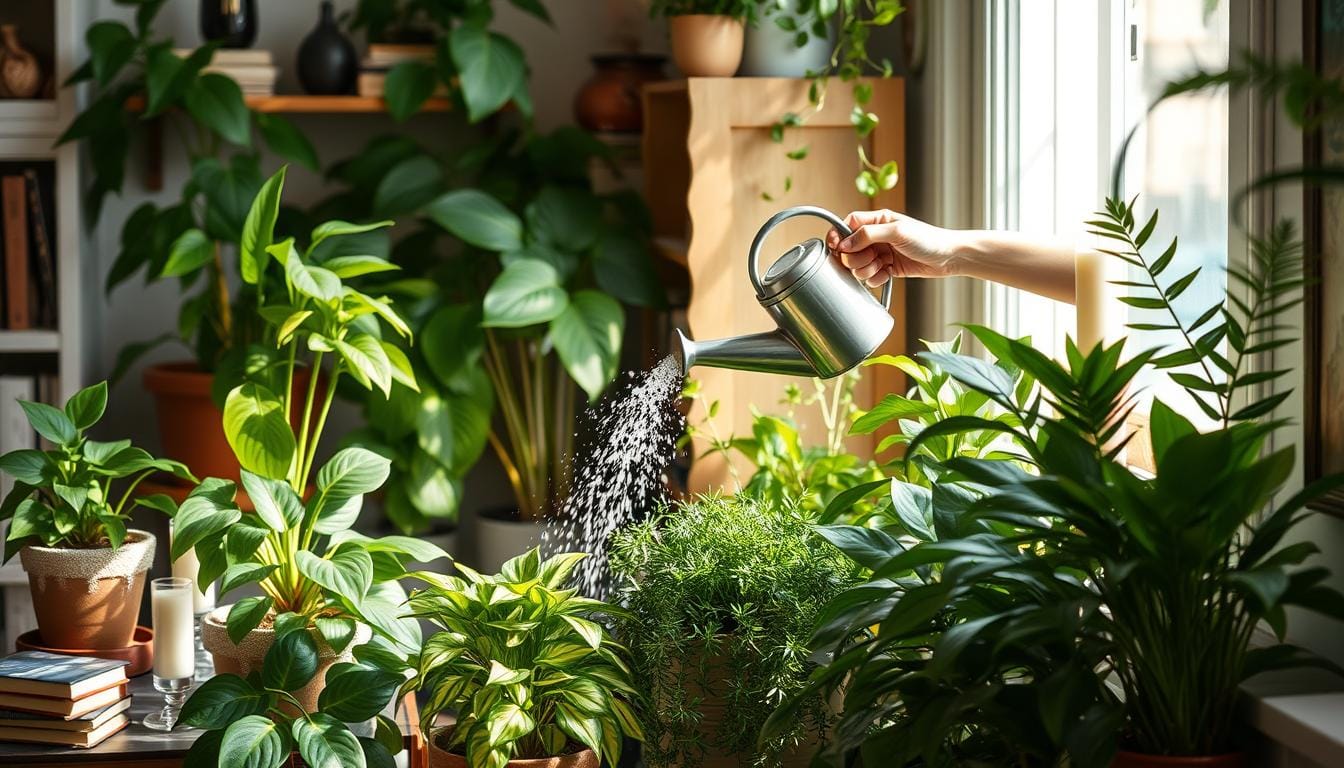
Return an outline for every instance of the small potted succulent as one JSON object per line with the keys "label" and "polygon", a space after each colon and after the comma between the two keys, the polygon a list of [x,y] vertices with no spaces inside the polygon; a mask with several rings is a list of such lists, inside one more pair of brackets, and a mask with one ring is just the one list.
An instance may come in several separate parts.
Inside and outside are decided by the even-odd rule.
{"label": "small potted succulent", "polygon": [[[400,616],[405,595],[397,581],[411,561],[425,562],[447,556],[439,547],[400,535],[371,539],[349,530],[360,511],[364,495],[379,490],[389,474],[389,460],[355,445],[338,451],[318,470],[313,465],[338,384],[346,379],[387,396],[393,386],[416,387],[409,365],[399,349],[383,339],[384,325],[392,336],[410,332],[388,302],[345,285],[344,279],[397,267],[372,255],[335,255],[319,260],[325,242],[388,226],[331,221],[315,227],[302,253],[292,238],[272,242],[285,174],[284,168],[264,184],[249,213],[243,252],[244,277],[254,295],[272,347],[255,347],[247,380],[230,391],[223,410],[224,431],[241,467],[241,483],[254,507],[245,513],[234,500],[237,488],[231,480],[205,478],[176,511],[172,558],[194,549],[201,564],[200,584],[219,582],[220,593],[254,582],[264,593],[218,609],[203,619],[202,640],[219,670],[245,677],[264,668],[268,651],[293,627],[303,628],[319,650],[317,672],[292,694],[305,712],[314,710],[326,673],[335,664],[352,661],[354,650],[374,634],[404,653],[419,647],[419,625]],[[301,399],[292,386],[302,350],[314,372]],[[267,292],[267,271],[283,271],[283,290]],[[290,415],[302,413],[301,428],[292,430]]]}
{"label": "small potted succulent", "polygon": [[782,699],[803,689],[815,667],[806,646],[814,623],[826,602],[856,581],[859,571],[839,550],[817,537],[795,509],[771,505],[746,494],[729,497],[702,497],[617,533],[611,545],[611,562],[627,611],[618,615],[618,636],[630,645],[636,682],[649,698],[642,723],[646,738],[644,758],[648,766],[805,764],[824,739],[836,714],[825,696],[813,696],[793,711],[795,716],[775,737],[757,743],[762,726]]}
{"label": "small potted succulent", "polygon": [[757,4],[752,0],[653,0],[650,12],[667,17],[673,57],[678,68],[688,77],[732,77],[741,63],[746,23],[754,19]]}
{"label": "small potted succulent", "polygon": [[[6,562],[17,552],[28,575],[42,642],[48,646],[70,649],[117,649],[131,644],[143,594],[146,573],[153,561],[156,539],[148,532],[127,528],[131,510],[143,501],[133,497],[137,484],[151,474],[162,471],[190,481],[195,480],[183,464],[155,458],[126,440],[103,442],[88,439],[84,433],[101,419],[107,404],[107,383],[102,382],[74,394],[62,409],[43,403],[19,401],[33,429],[54,447],[49,450],[19,449],[0,456],[0,471],[14,479],[14,487],[0,506],[0,521],[10,520],[4,555]],[[113,480],[129,479],[129,486],[113,491]]]}
{"label": "small potted succulent", "polygon": [[[632,702],[638,697],[629,670],[626,650],[609,638],[598,617],[620,615],[620,608],[579,596],[565,586],[574,567],[587,555],[580,553],[561,554],[543,561],[535,548],[506,562],[497,576],[483,576],[459,564],[463,577],[416,573],[431,586],[413,592],[408,602],[415,616],[443,628],[426,640],[418,658],[412,659],[414,675],[402,688],[427,692],[429,699],[422,712],[422,730],[429,736],[431,768],[593,768],[618,765],[624,737],[643,738]],[[456,712],[456,725],[433,729],[438,714],[450,709]]]}

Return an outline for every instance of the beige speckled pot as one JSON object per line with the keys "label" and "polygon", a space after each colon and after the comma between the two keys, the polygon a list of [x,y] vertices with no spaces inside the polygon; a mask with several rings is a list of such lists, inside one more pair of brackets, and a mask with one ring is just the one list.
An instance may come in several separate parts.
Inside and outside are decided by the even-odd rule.
{"label": "beige speckled pot", "polygon": [[[253,671],[261,669],[265,655],[275,641],[275,631],[271,628],[257,628],[245,635],[240,643],[235,645],[228,636],[226,622],[232,604],[217,608],[202,619],[202,646],[211,653],[217,673],[232,673],[245,677]],[[308,712],[316,711],[318,698],[325,685],[325,676],[328,669],[336,663],[354,661],[352,648],[370,641],[372,632],[369,627],[361,623],[356,626],[355,637],[347,648],[339,654],[332,650],[318,633],[312,631],[319,650],[318,671],[311,681],[293,694]]]}
{"label": "beige speckled pot", "polygon": [[132,641],[143,596],[146,573],[152,564],[156,539],[149,532],[132,529],[120,548],[75,549],[26,546],[19,551],[20,560],[28,578],[40,635],[44,645],[55,648],[109,650],[128,647]]}
{"label": "beige speckled pot", "polygon": [[[599,761],[592,749],[585,749],[569,755],[534,759],[515,759],[507,762],[506,768],[599,768]],[[429,747],[429,768],[467,768],[468,764],[464,756],[449,752],[440,746],[440,740],[446,740],[452,730],[452,726],[434,730],[428,739]]]}
{"label": "beige speckled pot", "polygon": [[688,77],[732,77],[742,61],[745,32],[744,21],[730,16],[703,14],[674,15],[668,19],[673,58],[678,68]]}

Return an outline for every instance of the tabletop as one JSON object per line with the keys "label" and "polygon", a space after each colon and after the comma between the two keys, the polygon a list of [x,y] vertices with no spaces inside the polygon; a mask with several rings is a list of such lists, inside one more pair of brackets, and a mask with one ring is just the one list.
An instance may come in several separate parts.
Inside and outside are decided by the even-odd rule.
{"label": "tabletop", "polygon": [[[163,706],[163,695],[153,689],[152,674],[144,674],[130,680],[132,700],[130,725],[94,748],[81,749],[22,743],[0,742],[0,765],[10,768],[25,766],[97,766],[101,768],[167,768],[180,765],[183,756],[202,731],[179,727],[168,733],[151,730],[142,725],[143,717]],[[401,728],[406,748],[394,757],[399,768],[424,768],[427,764],[427,757],[418,727],[418,710],[413,696],[409,694],[394,714],[391,705],[384,713],[395,720]],[[371,722],[350,725],[356,735],[372,736],[373,727]]]}

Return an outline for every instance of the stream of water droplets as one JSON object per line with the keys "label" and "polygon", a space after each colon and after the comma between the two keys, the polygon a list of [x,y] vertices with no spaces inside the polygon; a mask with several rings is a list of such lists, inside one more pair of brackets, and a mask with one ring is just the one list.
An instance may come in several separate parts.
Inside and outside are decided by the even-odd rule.
{"label": "stream of water droplets", "polygon": [[579,551],[591,554],[576,569],[572,583],[586,596],[605,600],[609,591],[607,540],[615,530],[644,516],[665,494],[664,472],[672,460],[685,423],[677,405],[684,378],[679,364],[671,355],[646,372],[632,375],[621,387],[590,408],[586,416],[593,420],[593,439],[574,453],[575,468],[570,493],[557,520],[549,524],[542,536],[543,554]]}

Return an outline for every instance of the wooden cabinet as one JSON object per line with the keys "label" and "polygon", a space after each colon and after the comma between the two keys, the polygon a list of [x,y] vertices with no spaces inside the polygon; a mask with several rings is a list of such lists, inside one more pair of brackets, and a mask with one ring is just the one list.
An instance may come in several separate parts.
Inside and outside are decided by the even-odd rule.
{"label": "wooden cabinet", "polygon": [[[660,253],[685,265],[691,282],[686,321],[692,338],[707,339],[770,330],[772,323],[755,298],[745,267],[749,244],[763,223],[774,213],[786,207],[805,204],[821,206],[842,216],[853,209],[904,208],[904,183],[870,201],[854,187],[859,140],[849,121],[853,105],[848,84],[833,83],[820,110],[814,113],[807,99],[809,81],[779,78],[695,78],[645,87],[643,149],[646,193]],[[701,382],[706,399],[721,402],[714,424],[721,436],[750,434],[752,405],[770,412],[782,396],[789,377],[696,367],[691,374]],[[879,117],[878,127],[862,142],[868,157],[878,162],[894,160],[904,169],[904,82],[898,79],[874,80],[868,109]],[[802,218],[788,221],[773,231],[762,253],[763,269],[790,246],[809,237],[822,237],[828,227],[822,219]],[[866,369],[855,395],[862,408],[905,386],[898,372],[885,366]],[[689,490],[704,491],[724,486],[730,476],[721,457],[711,457],[694,463]],[[893,289],[895,327],[880,353],[901,353],[906,349],[903,284]],[[786,130],[783,143],[772,141],[771,126],[788,112],[806,116],[802,125]],[[872,451],[872,438],[851,438],[850,449],[862,453]],[[821,424],[802,424],[805,437],[821,433]],[[794,160],[786,153],[807,146],[806,158]],[[694,424],[705,418],[698,408],[689,417]]]}

